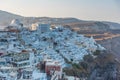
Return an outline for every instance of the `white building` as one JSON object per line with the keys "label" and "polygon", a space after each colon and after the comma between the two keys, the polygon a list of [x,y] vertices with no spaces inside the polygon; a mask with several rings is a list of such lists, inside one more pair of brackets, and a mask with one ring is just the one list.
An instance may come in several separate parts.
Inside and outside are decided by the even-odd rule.
{"label": "white building", "polygon": [[59,61],[56,61],[48,59],[47,61],[46,59],[45,70],[45,71],[47,74],[52,76],[51,79],[52,80],[61,79],[62,77],[62,66]]}
{"label": "white building", "polygon": [[34,69],[32,76],[32,80],[47,80],[47,76],[46,73],[41,73],[35,70]]}
{"label": "white building", "polygon": [[[25,52],[18,53],[14,55],[13,60],[17,65],[17,67],[21,68],[32,67],[34,64],[34,53],[32,52],[27,51]],[[19,57],[18,58],[18,56],[19,56]]]}
{"label": "white building", "polygon": [[28,79],[32,79],[32,78],[33,69],[31,68],[26,68],[25,70],[24,68],[22,75],[23,73],[22,79],[24,80]]}
{"label": "white building", "polygon": [[6,64],[6,60],[4,58],[0,58],[0,67],[3,66],[7,65]]}
{"label": "white building", "polygon": [[85,80],[87,79],[82,79],[72,76],[65,76],[65,79],[68,80]]}
{"label": "white building", "polygon": [[30,30],[34,31],[35,30],[36,30],[40,33],[49,32],[50,30],[50,26],[52,25],[48,24],[42,24],[36,23],[31,25]]}
{"label": "white building", "polygon": [[11,24],[8,26],[14,27],[19,29],[23,27],[23,25],[20,21],[19,19],[16,19],[12,20]]}
{"label": "white building", "polygon": [[11,31],[14,31],[22,29],[23,25],[20,21],[21,20],[15,19],[13,20],[12,20],[9,26],[5,28],[5,30],[9,31],[13,30]]}
{"label": "white building", "polygon": [[32,24],[30,28],[30,30],[35,31],[33,30],[37,30],[38,24],[36,23],[34,24]]}
{"label": "white building", "polygon": [[50,31],[50,24],[38,24],[37,30],[41,33],[48,32]]}

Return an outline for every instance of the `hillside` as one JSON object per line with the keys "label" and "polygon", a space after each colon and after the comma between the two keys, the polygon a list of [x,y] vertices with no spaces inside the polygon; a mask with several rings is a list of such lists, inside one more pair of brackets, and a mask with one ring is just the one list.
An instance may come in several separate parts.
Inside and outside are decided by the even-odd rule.
{"label": "hillside", "polygon": [[[43,62],[45,58],[46,59],[51,59],[55,61],[59,61],[63,70],[67,75],[72,76],[84,78],[89,78],[86,80],[116,80],[118,74],[120,71],[120,62],[119,64],[120,59],[120,55],[119,51],[120,47],[120,24],[111,22],[90,21],[78,20],[80,19],[72,18],[60,18],[40,17],[25,17],[17,15],[3,11],[0,11],[0,28],[2,28],[9,25],[11,21],[11,20],[15,19],[19,19],[20,20],[14,22],[13,24],[17,25],[17,28],[16,26],[12,27],[10,26],[7,28],[11,27],[11,30],[14,29],[19,29],[20,33],[16,34],[12,33],[1,32],[0,38],[1,37],[0,43],[1,43],[0,49],[4,51],[8,54],[0,58],[8,58],[10,57],[11,61],[9,61],[9,65],[10,63],[18,68],[18,66],[22,68],[25,67],[22,63],[20,66],[17,59],[24,60],[19,58],[26,58],[27,54],[20,55],[23,53],[30,52],[28,60],[30,57],[29,64],[28,64],[31,68],[33,66],[39,68],[43,68],[43,66],[42,66],[40,62]],[[52,27],[57,27],[50,30],[50,26],[49,25],[49,30],[43,33],[40,29],[33,31],[28,30],[22,26],[21,25],[21,21],[25,27],[29,27],[34,23],[48,23],[52,25]],[[14,65],[12,60],[13,58],[15,63]],[[63,27],[57,26],[59,25],[63,25]],[[41,67],[37,67],[40,66],[36,64],[40,64]],[[4,75],[8,78],[9,76]],[[5,59],[8,60],[10,59]]]}
{"label": "hillside", "polygon": [[109,32],[112,30],[117,30],[115,29],[119,30],[120,28],[120,24],[111,22],[107,22],[93,21],[87,21],[81,20],[74,18],[58,18],[42,17],[26,17],[14,14],[4,11],[1,11],[0,9],[0,26],[5,26],[10,25],[8,24],[12,21],[10,20],[16,19],[20,19],[24,25],[29,26],[33,23],[49,23],[55,25],[53,24],[60,25],[64,25],[64,26],[74,30],[80,33],[85,33],[83,32],[88,33],[102,33],[108,31],[106,32],[110,31]]}
{"label": "hillside", "polygon": [[19,19],[24,23],[22,24],[28,25],[34,23],[40,22],[45,23],[59,24],[70,23],[72,23],[81,21],[81,20],[74,18],[57,18],[43,17],[26,17],[14,14],[4,11],[0,10],[0,25],[3,26],[7,26],[11,21],[11,20],[15,19]]}
{"label": "hillside", "polygon": [[[23,24],[29,26],[33,23],[49,23],[59,25],[65,25],[63,26],[71,29],[81,34],[85,34],[89,37],[90,36],[92,36],[97,40],[101,39],[99,40],[107,39],[109,42],[109,38],[114,37],[118,37],[120,32],[120,25],[119,23],[109,22],[103,21],[105,22],[95,21],[87,21],[81,20],[74,18],[58,18],[42,17],[25,17],[14,14],[8,12],[2,11],[0,9],[0,24],[1,28],[2,26],[6,26],[12,21],[10,20],[16,19],[20,19]],[[101,40],[101,44],[103,44],[106,46],[109,46],[109,44],[106,40],[105,43],[106,41],[105,45],[103,40],[102,42]],[[120,40],[116,41],[116,42],[120,42],[118,41]],[[109,49],[111,48],[106,47]],[[108,34],[103,34],[106,33]]]}
{"label": "hillside", "polygon": [[11,20],[16,19],[22,19],[24,17],[14,14],[4,11],[1,11],[0,9],[0,25],[4,25],[2,26],[9,24]]}

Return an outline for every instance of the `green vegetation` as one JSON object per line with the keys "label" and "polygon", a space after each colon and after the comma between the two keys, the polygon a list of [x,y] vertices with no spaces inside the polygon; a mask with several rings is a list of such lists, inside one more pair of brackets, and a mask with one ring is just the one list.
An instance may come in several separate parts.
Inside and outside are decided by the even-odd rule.
{"label": "green vegetation", "polygon": [[[79,63],[80,64],[76,64],[70,63],[72,64],[72,68],[64,68],[64,70],[62,71],[66,72],[67,75],[81,77],[86,77],[91,78],[91,80],[96,80],[92,78],[90,77],[92,76],[93,78],[93,75],[94,73],[94,77],[98,77],[103,76],[103,78],[105,74],[110,72],[111,70],[111,74],[114,70],[115,68],[116,70],[116,66],[115,66],[116,64],[114,55],[110,54],[112,53],[105,52],[101,52],[98,50],[97,50],[94,55],[96,55],[95,59],[92,54],[85,55],[83,59],[84,60]],[[108,77],[111,75],[105,75]],[[97,75],[98,73],[99,75],[99,76]],[[109,79],[111,79],[110,77]]]}
{"label": "green vegetation", "polygon": [[97,51],[93,52],[93,55],[96,56],[100,54],[101,53],[100,50],[95,50]]}

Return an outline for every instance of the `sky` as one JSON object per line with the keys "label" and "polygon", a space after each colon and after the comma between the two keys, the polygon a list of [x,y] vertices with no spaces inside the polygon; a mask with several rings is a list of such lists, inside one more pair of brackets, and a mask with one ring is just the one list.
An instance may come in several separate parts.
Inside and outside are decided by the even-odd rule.
{"label": "sky", "polygon": [[45,17],[73,17],[78,18],[84,20],[90,20],[105,21],[109,21],[116,22],[120,23],[120,0],[0,0],[0,10],[6,11],[20,15],[24,16]]}

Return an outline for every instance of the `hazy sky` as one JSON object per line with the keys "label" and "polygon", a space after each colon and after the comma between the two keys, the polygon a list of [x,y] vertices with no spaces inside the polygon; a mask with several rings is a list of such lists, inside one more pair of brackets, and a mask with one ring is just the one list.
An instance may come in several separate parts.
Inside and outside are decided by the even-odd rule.
{"label": "hazy sky", "polygon": [[42,16],[53,17],[74,17],[85,20],[95,20],[110,21],[119,22],[120,24],[120,0],[0,0],[0,10],[2,10],[18,14],[24,16],[37,16],[44,17]]}

